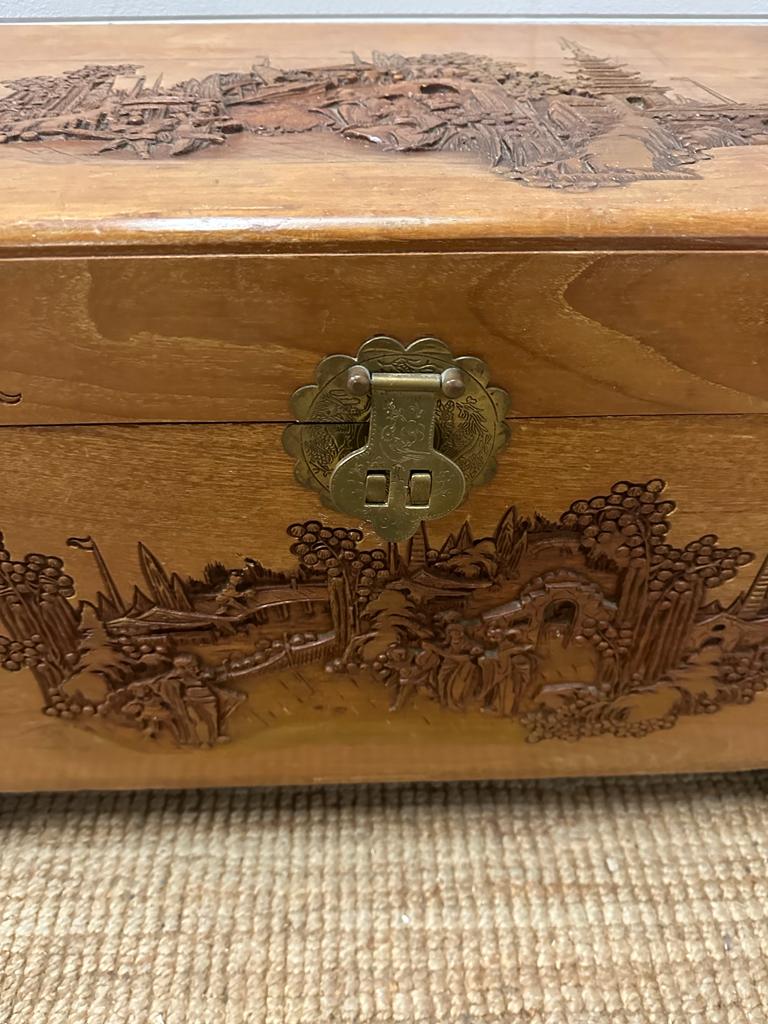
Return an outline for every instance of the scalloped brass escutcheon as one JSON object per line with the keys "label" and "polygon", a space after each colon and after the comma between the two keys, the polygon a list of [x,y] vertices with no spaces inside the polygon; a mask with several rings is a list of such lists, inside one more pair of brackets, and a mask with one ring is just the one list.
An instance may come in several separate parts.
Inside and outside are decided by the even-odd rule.
{"label": "scalloped brass escutcheon", "polygon": [[497,453],[508,442],[509,430],[505,420],[510,398],[504,390],[490,386],[489,370],[481,360],[468,356],[454,357],[447,345],[436,338],[424,337],[405,346],[392,337],[376,336],[363,343],[356,357],[332,354],[319,362],[315,383],[298,389],[292,397],[292,410],[298,422],[287,427],[283,437],[285,449],[295,460],[297,482],[318,492],[326,506],[366,522],[386,541],[402,541],[413,535],[421,523],[447,514],[462,502],[471,487],[489,481],[495,470]]}

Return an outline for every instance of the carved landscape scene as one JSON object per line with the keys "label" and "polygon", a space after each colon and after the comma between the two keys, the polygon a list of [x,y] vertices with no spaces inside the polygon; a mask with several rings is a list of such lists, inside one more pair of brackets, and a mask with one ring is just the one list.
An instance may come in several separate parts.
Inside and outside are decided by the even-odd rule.
{"label": "carved landscape scene", "polygon": [[594,54],[577,43],[563,39],[565,72],[557,76],[487,57],[455,52],[414,57],[374,52],[369,61],[356,56],[342,65],[299,69],[279,69],[261,57],[245,72],[228,71],[166,85],[161,78],[149,84],[136,64],[90,65],[57,74],[4,81],[7,93],[0,98],[0,144],[94,143],[93,154],[121,152],[145,158],[180,157],[216,146],[232,146],[238,134],[265,136],[328,132],[350,141],[400,153],[444,151],[474,153],[483,164],[505,177],[532,186],[578,189],[623,185],[642,180],[697,178],[694,165],[719,148],[768,143],[768,100],[751,104],[736,102],[694,81],[699,98],[677,93],[605,55]]}
{"label": "carved landscape scene", "polygon": [[474,537],[468,520],[457,533],[434,541],[423,527],[406,545],[366,546],[360,530],[311,521],[290,525],[286,541],[296,563],[292,572],[273,571],[254,555],[235,568],[213,561],[195,576],[166,568],[154,553],[138,545],[142,579],[128,595],[114,579],[94,537],[70,538],[68,544],[94,558],[104,585],[92,600],[81,600],[61,558],[38,553],[16,556],[0,541],[0,667],[12,673],[28,668],[41,693],[41,713],[116,736],[134,735],[150,749],[208,747],[228,739],[228,725],[255,703],[265,684],[279,675],[287,699],[310,700],[309,715],[327,709],[323,696],[342,678],[360,700],[381,708],[380,719],[432,709],[453,717],[480,716],[520,724],[528,741],[573,740],[604,734],[632,738],[673,727],[682,716],[714,713],[727,704],[748,704],[768,684],[768,558],[737,598],[723,607],[716,592],[754,559],[751,554],[707,534],[675,547],[667,538],[674,506],[659,478],[643,482],[618,481],[600,495],[574,501],[556,522],[507,510],[492,536]]}

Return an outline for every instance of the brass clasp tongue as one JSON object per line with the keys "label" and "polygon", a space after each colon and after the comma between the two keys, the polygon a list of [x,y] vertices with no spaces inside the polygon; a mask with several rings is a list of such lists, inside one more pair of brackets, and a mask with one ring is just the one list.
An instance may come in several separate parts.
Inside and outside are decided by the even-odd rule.
{"label": "brass clasp tongue", "polygon": [[368,440],[366,444],[340,460],[330,477],[329,489],[332,502],[338,510],[370,523],[381,538],[391,541],[405,540],[415,532],[421,522],[443,516],[458,506],[464,498],[466,487],[464,474],[458,465],[434,447],[436,411],[438,396],[457,398],[466,390],[462,374],[458,368],[448,368],[441,373],[393,372],[371,372],[364,366],[356,365],[347,372],[346,387],[353,394],[360,395],[370,391],[371,399]]}

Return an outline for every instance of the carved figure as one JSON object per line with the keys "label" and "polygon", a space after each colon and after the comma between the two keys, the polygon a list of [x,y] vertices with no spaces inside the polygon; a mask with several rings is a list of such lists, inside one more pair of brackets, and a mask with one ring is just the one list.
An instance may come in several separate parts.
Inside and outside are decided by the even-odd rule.
{"label": "carved figure", "polygon": [[150,738],[157,738],[165,729],[177,744],[183,746],[209,746],[227,739],[223,729],[224,721],[244,698],[242,694],[214,684],[205,677],[199,658],[192,654],[184,653],[175,656],[169,669],[159,675],[134,682],[113,691],[99,710],[104,715],[114,714],[130,719]]}
{"label": "carved figure", "polygon": [[483,710],[502,717],[515,717],[525,699],[530,697],[536,671],[536,659],[532,645],[523,643],[520,630],[491,625],[487,631],[487,639],[491,649],[486,651],[479,661],[482,677],[482,689],[481,693]]}
{"label": "carved figure", "polygon": [[433,660],[430,666],[431,688],[442,705],[454,710],[463,710],[480,693],[481,673],[477,661],[483,650],[467,636],[463,625],[457,622],[446,625],[444,642],[440,645],[430,642],[424,643],[424,650],[433,654]]}

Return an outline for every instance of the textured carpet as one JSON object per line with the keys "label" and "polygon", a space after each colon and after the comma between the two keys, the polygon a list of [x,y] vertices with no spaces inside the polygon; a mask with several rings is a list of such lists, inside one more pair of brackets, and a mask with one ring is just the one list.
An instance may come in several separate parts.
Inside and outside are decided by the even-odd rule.
{"label": "textured carpet", "polygon": [[723,777],[170,793],[0,797],[0,961],[2,968],[0,1021],[16,1024],[509,1024],[764,1024],[768,1016],[768,774]]}

